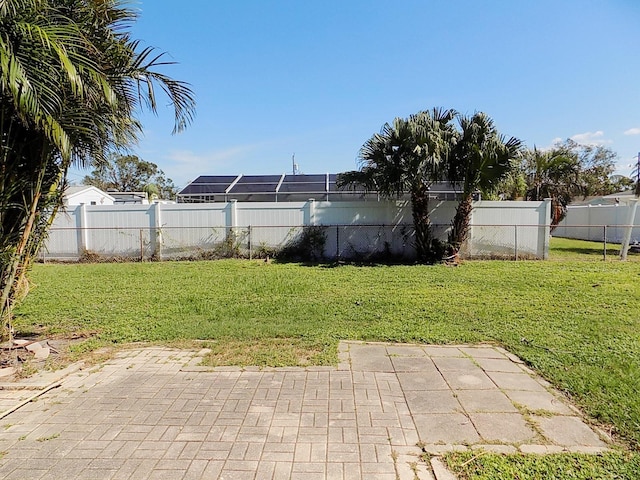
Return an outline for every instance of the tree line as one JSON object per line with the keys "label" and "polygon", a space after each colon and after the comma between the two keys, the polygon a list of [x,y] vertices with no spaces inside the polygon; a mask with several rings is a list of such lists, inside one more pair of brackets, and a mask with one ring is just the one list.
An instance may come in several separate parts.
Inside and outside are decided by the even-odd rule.
{"label": "tree line", "polygon": [[177,189],[172,180],[166,177],[164,173],[155,163],[146,161],[134,155],[111,154],[106,161],[96,164],[90,175],[85,176],[82,183],[86,185],[92,185],[104,191],[114,190],[124,192],[147,192],[149,200],[158,199],[174,200],[177,193]]}

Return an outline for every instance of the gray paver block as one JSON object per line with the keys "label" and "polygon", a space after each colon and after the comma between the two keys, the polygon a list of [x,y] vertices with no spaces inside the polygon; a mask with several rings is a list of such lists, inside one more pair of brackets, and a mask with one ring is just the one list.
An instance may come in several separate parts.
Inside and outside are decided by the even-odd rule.
{"label": "gray paver block", "polygon": [[493,372],[487,372],[487,374],[499,388],[505,390],[543,392],[547,392],[547,390],[538,382],[532,378],[529,374],[523,373]]}
{"label": "gray paver block", "polygon": [[505,358],[501,359],[489,358],[476,358],[475,360],[485,371],[490,372],[502,372],[519,373],[523,373],[523,370],[519,364],[515,363],[510,360]]}
{"label": "gray paver block", "polygon": [[480,359],[505,359],[504,353],[500,351],[497,347],[488,345],[484,346],[462,346],[458,349],[465,354],[473,358],[477,361]]}
{"label": "gray paver block", "polygon": [[473,371],[478,368],[471,359],[464,357],[460,358],[444,357],[434,357],[433,360],[436,366],[440,372],[459,371],[469,372]]}
{"label": "gray paver block", "polygon": [[495,385],[491,380],[481,369],[475,367],[466,371],[461,371],[457,370],[453,371],[443,371],[442,374],[445,380],[452,389],[456,390],[473,389],[471,390],[490,389],[496,389]]}
{"label": "gray paver block", "polygon": [[443,443],[433,444],[426,443],[422,445],[423,450],[430,455],[434,455],[438,456],[446,453],[453,452],[465,452],[469,450],[469,448],[467,445],[457,444],[441,444]]}
{"label": "gray paver block", "polygon": [[478,431],[483,439],[489,442],[496,441],[507,443],[517,443],[528,442],[536,437],[536,433],[527,423],[519,413],[471,413],[469,415]]}
{"label": "gray paver block", "polygon": [[431,372],[411,373],[404,372],[396,374],[403,391],[418,391],[441,390],[449,390],[449,387],[441,374],[436,371]]}
{"label": "gray paver block", "polygon": [[454,395],[450,390],[438,390],[436,391],[410,391],[405,394],[408,407],[412,414],[433,413],[460,413],[462,409],[460,404]]}
{"label": "gray paver block", "polygon": [[457,477],[447,469],[442,461],[439,458],[435,457],[431,459],[431,465],[435,476],[437,480],[457,480]]}
{"label": "gray paver block", "polygon": [[545,437],[552,442],[558,445],[565,446],[606,447],[606,445],[579,417],[561,416],[544,417],[532,416],[533,420],[539,427]]}
{"label": "gray paver block", "polygon": [[393,365],[395,372],[437,372],[434,363],[430,358],[424,357],[395,357],[391,356],[390,359]]}
{"label": "gray paver block", "polygon": [[542,410],[558,414],[567,415],[573,415],[575,412],[557,396],[549,392],[545,391],[536,392],[515,390],[505,390],[505,394],[514,402],[532,411]]}
{"label": "gray paver block", "polygon": [[480,437],[470,419],[465,415],[458,413],[452,414],[420,414],[414,415],[414,419],[420,440],[426,443],[440,443],[465,444],[476,443],[480,441]]}
{"label": "gray paver block", "polygon": [[422,347],[415,345],[389,345],[385,348],[387,349],[387,354],[391,356],[419,357],[426,357],[425,351]]}
{"label": "gray paver block", "polygon": [[355,371],[380,372],[393,372],[393,366],[389,357],[386,351],[386,347],[382,345],[351,345],[350,349],[351,363],[352,369]]}
{"label": "gray paver block", "polygon": [[467,413],[476,412],[501,412],[518,413],[517,409],[506,395],[497,389],[491,390],[461,390],[456,392],[457,399]]}
{"label": "gray paver block", "polygon": [[431,357],[457,357],[461,358],[465,356],[465,355],[458,347],[454,346],[436,346],[428,345],[423,347],[424,351]]}

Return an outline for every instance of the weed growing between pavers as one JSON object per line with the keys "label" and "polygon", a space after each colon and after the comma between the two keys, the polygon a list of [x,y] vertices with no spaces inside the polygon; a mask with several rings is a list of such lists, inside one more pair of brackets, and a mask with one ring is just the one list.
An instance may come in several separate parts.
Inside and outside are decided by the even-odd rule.
{"label": "weed growing between pavers", "polygon": [[271,367],[323,365],[335,365],[337,361],[337,350],[334,345],[311,340],[292,338],[266,338],[249,340],[224,339],[206,344],[212,350],[202,358],[202,365],[207,366],[230,366],[228,365]]}
{"label": "weed growing between pavers", "polygon": [[585,454],[559,454],[537,455],[513,454],[507,455],[488,453],[480,451],[448,453],[444,458],[447,466],[461,480],[538,480],[542,479],[565,480],[637,480],[640,470],[640,454],[615,452],[595,455]]}

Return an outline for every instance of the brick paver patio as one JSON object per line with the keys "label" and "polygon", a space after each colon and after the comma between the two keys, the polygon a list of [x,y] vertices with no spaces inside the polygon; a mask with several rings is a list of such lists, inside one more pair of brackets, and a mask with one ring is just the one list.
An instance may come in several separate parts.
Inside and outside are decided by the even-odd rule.
{"label": "brick paver patio", "polygon": [[[581,416],[544,382],[504,350],[491,346],[428,346],[345,342],[340,345],[341,364],[337,367],[262,369],[218,368],[199,368],[199,353],[161,348],[124,351],[100,367],[68,373],[58,387],[0,419],[0,479],[306,479],[434,479],[432,466],[419,459],[424,450],[434,456],[453,449],[482,448],[503,452],[603,451],[607,444],[583,422]],[[5,408],[34,394],[34,390],[0,390],[0,406]],[[37,380],[31,379],[31,388],[38,388]]]}

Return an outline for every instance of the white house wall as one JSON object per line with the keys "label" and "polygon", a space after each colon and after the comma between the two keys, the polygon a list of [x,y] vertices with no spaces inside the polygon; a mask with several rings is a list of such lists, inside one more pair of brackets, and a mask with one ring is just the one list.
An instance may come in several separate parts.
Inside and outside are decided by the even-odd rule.
{"label": "white house wall", "polygon": [[114,201],[113,197],[98,189],[90,187],[86,189],[66,197],[66,204],[70,207],[77,206],[83,204],[90,205],[93,201],[97,205],[113,205]]}
{"label": "white house wall", "polygon": [[[226,240],[235,242],[243,249],[281,247],[299,235],[303,226],[324,226],[327,237],[325,254],[329,257],[358,255],[372,250],[404,255],[414,254],[411,206],[405,201],[358,201],[328,202],[324,201],[243,203],[233,201],[228,203],[155,205],[79,206],[56,217],[45,252],[46,256],[53,258],[76,258],[85,251],[111,256],[149,257],[154,254],[166,257],[183,256],[198,250],[210,250]],[[470,243],[464,253],[468,256],[489,255],[510,255],[517,250],[529,256],[544,258],[548,247],[549,202],[483,202],[474,203]],[[433,201],[431,216],[435,234],[444,241],[458,202],[452,201]]]}

